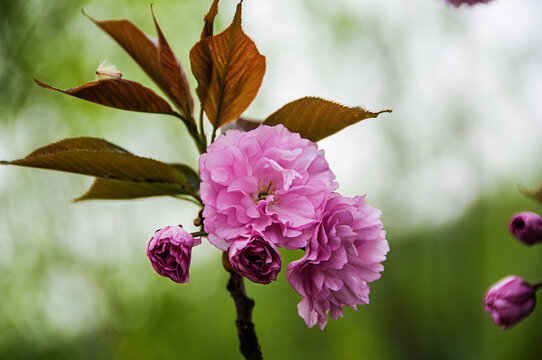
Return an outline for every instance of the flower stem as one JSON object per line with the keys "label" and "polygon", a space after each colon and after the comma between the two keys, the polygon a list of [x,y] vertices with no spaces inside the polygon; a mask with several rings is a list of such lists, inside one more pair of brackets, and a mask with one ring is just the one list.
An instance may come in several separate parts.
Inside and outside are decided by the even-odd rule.
{"label": "flower stem", "polygon": [[214,141],[216,137],[216,135],[217,127],[215,127],[217,126],[213,127],[213,129],[210,143],[212,144]]}
{"label": "flower stem", "polygon": [[255,305],[254,300],[247,296],[245,289],[243,277],[232,271],[230,271],[230,278],[227,285],[227,289],[230,293],[234,301],[237,313],[236,324],[238,335],[240,342],[240,350],[246,360],[262,360],[263,358],[258,340],[256,335],[254,323],[252,321],[252,312]]}
{"label": "flower stem", "polygon": [[201,109],[200,107],[199,122],[200,134],[203,145],[207,148],[207,138],[205,132],[203,121],[203,116],[204,110],[202,105],[200,104]]}
{"label": "flower stem", "polygon": [[174,113],[174,115],[178,118],[185,124],[190,135],[193,139],[197,147],[200,154],[204,153],[206,151],[206,147],[204,143],[203,145],[203,140],[198,131],[197,125],[195,123],[192,118],[189,120],[187,119],[182,115],[178,113]]}
{"label": "flower stem", "polygon": [[204,231],[200,231],[196,232],[192,232],[191,234],[193,237],[202,236],[206,237],[208,234]]}
{"label": "flower stem", "polygon": [[538,282],[532,285],[533,289],[536,291],[540,289],[541,287],[542,289],[542,281],[541,281],[539,282]]}

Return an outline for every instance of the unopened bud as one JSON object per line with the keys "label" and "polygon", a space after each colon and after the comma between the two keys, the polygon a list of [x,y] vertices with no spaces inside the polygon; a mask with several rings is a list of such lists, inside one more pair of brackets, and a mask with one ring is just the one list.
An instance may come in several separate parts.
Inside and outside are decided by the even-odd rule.
{"label": "unopened bud", "polygon": [[510,275],[493,285],[488,291],[485,298],[485,309],[491,316],[496,325],[500,326],[503,330],[512,327],[530,314],[533,310],[535,306],[535,290],[533,286],[520,277],[514,275]]}
{"label": "unopened bud", "polygon": [[201,238],[195,238],[180,226],[168,226],[157,231],[148,243],[147,254],[155,271],[161,276],[168,277],[175,282],[180,283],[185,283],[189,281],[189,269],[191,258],[191,253],[192,247],[201,244]]}
{"label": "unopened bud", "polygon": [[523,212],[515,215],[512,219],[509,225],[509,231],[519,240],[527,245],[531,245],[542,242],[542,217],[535,213],[531,212]]}

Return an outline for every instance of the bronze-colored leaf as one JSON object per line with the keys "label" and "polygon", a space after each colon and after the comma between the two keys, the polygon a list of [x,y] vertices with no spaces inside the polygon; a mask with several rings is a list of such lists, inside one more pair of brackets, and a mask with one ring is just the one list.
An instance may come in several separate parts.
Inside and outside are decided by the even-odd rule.
{"label": "bronze-colored leaf", "polygon": [[291,131],[299,133],[302,137],[316,142],[362,120],[369,118],[374,118],[384,112],[390,112],[393,110],[385,110],[377,112],[371,112],[359,107],[348,107],[329,101],[313,97],[305,97],[287,104],[268,117],[263,124],[273,126],[273,125],[282,124]]}
{"label": "bronze-colored leaf", "polygon": [[183,109],[184,102],[178,103],[177,97],[170,89],[170,84],[164,73],[160,59],[158,47],[159,47],[158,41],[141,31],[138,27],[128,20],[109,20],[99,21],[92,18],[83,11],[83,14],[86,16],[117,42],[134,60],[170,99]]}
{"label": "bronze-colored leaf", "polygon": [[204,20],[204,27],[201,35],[201,39],[203,39],[209,37],[213,35],[214,20],[218,12],[218,4],[219,0],[214,0],[208,13],[205,15]]}
{"label": "bronze-colored leaf", "polygon": [[128,20],[109,20],[99,21],[92,18],[83,11],[83,14],[114,39],[136,62],[159,87],[166,93],[169,87],[163,75],[158,56],[158,45],[157,41],[140,30],[138,27]]}
{"label": "bronze-colored leaf", "polygon": [[168,164],[153,159],[136,156],[117,146],[102,139],[85,137],[62,140],[58,142],[39,148],[24,158],[9,162],[14,165],[62,171],[94,176],[108,179],[127,180],[138,182],[156,182],[176,184],[184,188],[191,189],[191,185],[184,175]]}
{"label": "bronze-colored leaf", "polygon": [[174,164],[169,164],[172,168],[183,176],[187,181],[194,193],[195,192],[199,192],[200,184],[201,180],[198,174],[190,167],[186,165],[177,163],[172,163]]}
{"label": "bronze-colored leaf", "polygon": [[71,138],[62,140],[57,142],[37,149],[31,153],[26,157],[36,157],[53,154],[59,152],[65,152],[75,150],[86,149],[94,151],[113,152],[131,154],[129,151],[117,145],[100,138],[84,137],[80,137],[76,138]]}
{"label": "bronze-colored leaf", "polygon": [[255,129],[259,126],[262,125],[262,121],[254,120],[240,117],[235,120],[229,123],[221,128],[222,133],[224,133],[228,130],[239,130],[245,132],[247,132]]}
{"label": "bronze-colored leaf", "polygon": [[265,71],[265,57],[259,53],[254,43],[243,31],[241,27],[241,4],[238,4],[236,13],[232,23],[227,29],[218,35],[205,38],[199,42],[191,49],[190,56],[192,71],[198,82],[197,94],[208,118],[215,129],[239,117],[243,111],[247,108],[255,97],[261,84]]}
{"label": "bronze-colored leaf", "polygon": [[106,106],[124,110],[154,113],[173,114],[175,113],[169,104],[152,90],[136,82],[122,79],[113,79],[90,82],[74,88],[63,90],[55,88],[34,79],[37,84],[43,88],[55,90],[75,97]]}
{"label": "bronze-colored leaf", "polygon": [[521,185],[519,187],[519,191],[523,194],[532,198],[536,200],[541,203],[542,203],[542,187],[540,187],[535,191],[533,191],[524,187],[525,186]]}
{"label": "bronze-colored leaf", "polygon": [[132,199],[156,196],[173,195],[184,195],[197,194],[199,191],[200,179],[197,173],[187,165],[175,163],[176,164],[169,164],[178,174],[181,178],[185,178],[188,186],[176,183],[156,182],[140,182],[100,178],[96,178],[90,189],[80,197],[73,201],[96,200],[100,199],[105,200],[121,200]]}
{"label": "bronze-colored leaf", "polygon": [[192,97],[190,93],[188,80],[184,71],[175,55],[171,49],[156,20],[153,12],[152,14],[157,34],[158,34],[158,57],[164,78],[168,86],[168,93],[172,95],[172,99],[184,115],[186,119],[192,119],[194,104]]}
{"label": "bronze-colored leaf", "polygon": [[112,179],[96,178],[90,189],[80,197],[73,201],[96,200],[123,200],[166,195],[189,194],[186,189],[177,184],[157,182],[138,182]]}

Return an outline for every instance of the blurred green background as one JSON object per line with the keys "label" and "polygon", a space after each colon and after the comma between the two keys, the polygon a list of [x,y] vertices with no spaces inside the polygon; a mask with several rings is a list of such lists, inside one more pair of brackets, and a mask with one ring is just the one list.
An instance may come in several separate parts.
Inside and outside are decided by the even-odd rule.
{"label": "blurred green background", "polygon": [[[247,283],[248,293],[256,300],[255,322],[265,359],[537,359],[542,316],[540,308],[513,329],[502,332],[483,310],[483,296],[488,286],[507,274],[518,274],[531,281],[542,279],[542,247],[527,248],[513,239],[505,227],[514,213],[524,210],[542,212],[542,206],[519,193],[520,186],[534,190],[542,181],[539,156],[542,152],[542,42],[542,3],[538,0],[498,0],[486,6],[457,9],[445,5],[443,0],[304,0],[244,1],[244,28],[267,58],[267,73],[258,97],[246,115],[262,119],[289,101],[311,94],[371,109],[394,108],[394,113],[361,123],[320,143],[345,195],[366,194],[369,204],[381,208],[391,250],[382,278],[371,285],[371,305],[345,311],[345,319],[330,320],[325,330],[308,329],[297,314],[298,296],[281,273],[277,282],[266,286]],[[90,186],[91,178],[39,170],[0,166],[0,359],[239,359],[233,303],[225,289],[227,275],[220,264],[220,252],[206,243],[194,249],[190,283],[180,286],[154,273],[145,255],[146,243],[158,227],[181,223],[191,230],[197,207],[168,197],[133,201],[70,203]],[[32,77],[62,89],[90,81],[101,58],[108,57],[126,77],[156,88],[110,38],[79,13],[82,8],[97,19],[129,18],[148,33],[155,36],[148,0],[86,1],[0,0],[0,159],[18,159],[38,147],[70,136],[101,136],[138,154],[197,166],[197,154],[181,123],[174,118],[109,109],[36,87]],[[210,0],[153,0],[156,17],[188,73],[188,51],[198,38]],[[233,16],[236,1],[222,0],[216,27],[223,30]],[[283,252],[283,263],[299,258],[302,252]]]}

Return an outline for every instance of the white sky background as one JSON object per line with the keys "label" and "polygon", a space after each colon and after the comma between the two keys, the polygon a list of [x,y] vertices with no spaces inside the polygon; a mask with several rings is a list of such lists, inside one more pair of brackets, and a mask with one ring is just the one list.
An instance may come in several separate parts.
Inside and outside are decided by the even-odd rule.
{"label": "white sky background", "polygon": [[[244,27],[267,60],[267,71],[259,96],[247,112],[248,117],[263,118],[288,102],[311,94],[352,106],[362,105],[372,110],[392,108],[395,112],[370,119],[320,142],[341,185],[340,192],[349,196],[366,193],[369,204],[384,209],[384,221],[406,229],[454,221],[480,194],[491,193],[496,185],[508,182],[512,192],[520,182],[533,188],[542,182],[540,155],[542,148],[542,4],[539,0],[496,0],[491,4],[459,9],[444,5],[444,0],[305,0],[246,0],[244,6]],[[58,328],[60,332],[80,332],[79,324],[91,324],[102,302],[99,289],[86,272],[65,272],[75,263],[116,265],[124,283],[132,281],[134,291],[156,276],[146,263],[145,249],[148,238],[160,227],[181,223],[194,230],[191,224],[196,212],[193,205],[169,199],[155,199],[126,202],[91,202],[73,205],[69,201],[83,193],[90,183],[89,178],[40,170],[0,167],[0,273],[0,290],[9,285],[9,294],[4,296],[5,311],[20,329],[39,332],[42,326]],[[195,165],[195,153],[181,152],[172,123],[156,119],[156,126],[141,115],[119,112],[117,125],[98,134],[132,151],[168,161],[181,160]],[[39,104],[22,112],[12,123],[0,123],[0,159],[22,157],[37,147],[70,135],[61,122],[67,114]],[[25,288],[33,275],[20,271],[48,258],[55,259],[38,290]],[[193,270],[217,258],[217,251],[206,244],[194,250]],[[166,35],[175,44],[174,22],[156,0],[155,7]],[[236,2],[223,0],[219,16],[222,25],[230,23]],[[29,294],[39,297],[34,310],[19,300]],[[42,318],[37,324],[35,315],[43,313],[42,305],[46,314],[64,312],[50,321]],[[77,307],[59,293],[70,292],[84,304]],[[145,124],[145,135],[152,141],[142,141],[141,131],[128,124]],[[97,14],[106,14],[103,3],[91,4]],[[83,38],[90,27],[83,25],[75,29]],[[98,53],[88,62],[97,64],[104,54]],[[97,49],[81,49],[81,56],[95,53]],[[103,34],[103,43],[112,48],[116,46]],[[81,321],[70,323],[74,310]],[[182,59],[188,53],[183,49],[176,49]],[[108,17],[127,16],[117,11]],[[114,60],[121,71],[124,65]]]}
{"label": "white sky background", "polygon": [[[319,143],[327,151],[327,157],[341,184],[341,192],[350,195],[367,192],[369,202],[392,211],[388,221],[400,221],[403,226],[416,226],[421,223],[439,224],[460,215],[477,196],[501,181],[535,186],[542,181],[537,155],[542,149],[542,12],[542,4],[535,0],[497,0],[491,4],[457,9],[437,0],[386,1],[378,0],[352,0],[295,2],[284,0],[247,2],[244,26],[267,56],[268,70],[258,105],[267,114],[287,102],[306,95],[317,95],[349,105],[362,105],[374,110],[392,108],[394,113],[366,121]],[[336,28],[341,18],[345,30]],[[265,31],[277,25],[278,18],[281,25],[272,31]],[[514,184],[509,191],[518,191]]]}

